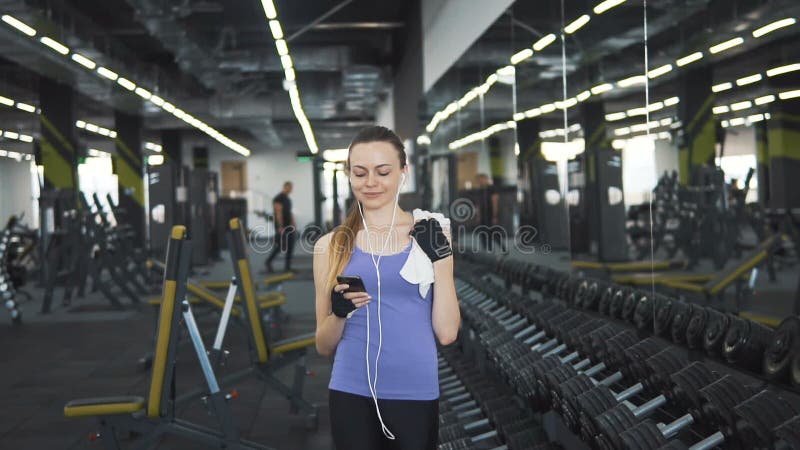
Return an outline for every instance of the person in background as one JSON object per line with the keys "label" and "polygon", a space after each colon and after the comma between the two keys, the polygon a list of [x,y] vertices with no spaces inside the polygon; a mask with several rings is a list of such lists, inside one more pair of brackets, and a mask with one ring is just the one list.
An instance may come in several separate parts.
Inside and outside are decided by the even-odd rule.
{"label": "person in background", "polygon": [[505,251],[505,245],[502,240],[502,230],[497,228],[500,226],[499,215],[499,194],[497,188],[492,184],[491,179],[488,175],[481,173],[477,175],[477,188],[480,192],[480,201],[478,207],[479,224],[481,228],[479,235],[479,242],[487,251],[492,252],[497,244],[503,253]]}
{"label": "person in background", "polygon": [[286,252],[285,263],[285,272],[291,271],[291,262],[296,232],[296,225],[292,211],[292,202],[289,195],[292,191],[293,185],[291,181],[285,181],[282,191],[273,198],[273,205],[275,229],[276,229],[274,246],[271,253],[265,262],[266,270],[269,274],[273,272],[272,262],[279,252]]}

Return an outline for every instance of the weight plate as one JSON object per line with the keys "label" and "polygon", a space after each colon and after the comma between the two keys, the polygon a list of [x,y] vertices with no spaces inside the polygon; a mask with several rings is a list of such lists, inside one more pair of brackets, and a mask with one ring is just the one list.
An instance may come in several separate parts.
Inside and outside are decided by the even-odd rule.
{"label": "weight plate", "polygon": [[792,358],[796,354],[800,351],[800,319],[796,316],[790,316],[783,320],[775,332],[764,353],[763,368],[764,374],[770,379],[774,381],[788,381]]}

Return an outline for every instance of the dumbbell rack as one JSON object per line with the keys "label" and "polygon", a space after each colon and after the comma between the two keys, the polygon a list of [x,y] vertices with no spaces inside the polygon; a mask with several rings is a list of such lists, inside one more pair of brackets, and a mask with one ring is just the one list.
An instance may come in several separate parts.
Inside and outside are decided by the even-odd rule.
{"label": "dumbbell rack", "polygon": [[[779,394],[770,396],[764,393],[759,399],[754,397],[735,409],[735,403],[729,406],[736,410],[737,418],[742,425],[734,431],[727,430],[726,433],[709,433],[714,427],[706,423],[692,425],[692,422],[706,420],[700,413],[686,414],[686,409],[692,406],[688,398],[695,398],[683,391],[689,390],[695,393],[699,387],[693,387],[691,382],[698,382],[696,373],[714,373],[713,377],[723,374],[731,374],[737,377],[740,386],[743,382],[759,382],[739,369],[712,359],[691,365],[694,372],[688,369],[681,370],[681,364],[688,364],[690,353],[659,337],[650,337],[647,341],[660,348],[660,356],[651,354],[646,360],[651,366],[653,382],[649,384],[650,388],[671,386],[671,395],[662,399],[656,398],[658,407],[648,411],[642,410],[641,414],[647,413],[654,421],[639,427],[633,427],[635,422],[629,425],[640,433],[645,428],[650,434],[629,438],[635,440],[644,436],[650,438],[649,444],[639,448],[657,448],[651,446],[674,436],[662,436],[655,422],[665,423],[667,433],[683,430],[679,437],[686,442],[696,442],[711,434],[712,441],[703,441],[707,444],[714,443],[713,439],[738,439],[748,442],[761,442],[770,439],[772,428],[780,428],[781,423],[797,414],[798,408],[798,399],[790,393],[782,390]],[[542,314],[546,316],[544,323],[559,322],[580,327],[570,315],[580,315],[582,321],[607,322],[604,326],[610,330],[617,326],[619,337],[614,338],[618,341],[624,341],[623,337],[628,336],[628,343],[617,342],[618,347],[623,350],[634,341],[637,336],[647,332],[647,325],[653,326],[655,321],[640,320],[639,330],[634,331],[631,323],[625,323],[620,316],[609,317],[591,310],[580,310],[576,305],[577,285],[586,280],[574,280],[570,283],[564,283],[564,276],[539,268],[532,273],[542,275],[538,286],[529,281],[536,277],[528,276],[529,287],[537,293],[531,296],[507,290],[485,278],[476,278],[472,291],[482,291],[477,297],[483,304],[475,304],[460,297],[465,327],[460,339],[464,347],[475,354],[488,353],[484,345],[499,342],[504,338],[508,341],[509,333],[507,329],[498,331],[498,327],[511,327],[517,334],[534,326],[526,324],[536,321],[525,322],[532,318],[531,314]],[[580,380],[559,378],[557,374],[568,377],[576,374],[579,369],[570,368],[573,372],[564,374],[567,363],[561,362],[555,363],[557,353],[551,354],[545,352],[540,355],[547,360],[550,367],[540,361],[530,367],[515,380],[507,379],[517,392],[530,400],[532,409],[537,409],[543,413],[542,417],[550,438],[572,448],[567,442],[575,438],[574,434],[560,432],[557,426],[547,427],[548,419],[555,424],[562,422],[555,412],[562,413],[558,408],[551,408],[553,399],[550,398],[546,388],[558,390],[562,383],[568,385]],[[492,273],[513,277],[519,280],[524,270],[507,263],[501,270],[486,270],[485,263],[470,269],[471,263],[459,264],[460,286],[464,292],[464,278],[470,278],[473,271],[481,274]],[[546,337],[550,337],[546,350],[553,351],[563,346],[562,352],[570,350],[564,343],[568,341],[566,334],[560,335],[554,329],[547,329]],[[618,369],[625,362],[624,353],[617,350],[616,354],[612,354],[602,359],[608,370]],[[629,321],[633,321],[636,307],[624,307],[626,296],[616,300],[615,315],[625,310]],[[592,436],[582,436],[597,447],[614,448],[623,445],[619,439],[613,439],[610,444]],[[765,404],[770,411],[783,410],[783,416],[772,417],[773,422],[764,422],[759,413],[759,407],[763,409]],[[642,395],[630,399],[641,406],[648,399],[645,391]],[[611,298],[605,299],[606,315],[611,309]],[[734,344],[732,349],[727,349],[728,357],[737,354]],[[579,370],[587,369],[587,364],[599,362],[599,358],[592,362],[587,360]],[[494,308],[487,309],[492,297],[496,299]],[[637,371],[633,370],[623,371],[628,378]],[[543,308],[542,302],[546,301],[554,305],[549,308]],[[495,329],[494,341],[491,339],[489,329]],[[681,441],[671,441],[670,445],[678,445]],[[629,365],[636,366],[635,361],[627,361]],[[549,343],[561,339],[562,344]],[[760,430],[760,434],[751,432],[752,429]],[[638,297],[636,306],[643,304]],[[612,435],[622,434],[623,428]],[[639,374],[645,365],[640,363]],[[609,433],[601,434],[600,437],[608,437]],[[784,440],[776,439],[776,445]],[[671,378],[666,374],[674,372]],[[706,381],[710,382],[717,379],[712,378]],[[539,309],[533,306],[537,302]],[[647,311],[645,307],[640,315]],[[615,428],[606,426],[606,430]],[[588,355],[584,348],[584,356]],[[471,301],[476,301],[474,295]],[[749,363],[752,368],[752,358]],[[553,364],[562,366],[556,368]],[[580,298],[581,303],[586,299]],[[650,334],[654,333],[651,327]],[[671,370],[669,364],[673,364]]]}
{"label": "dumbbell rack", "polygon": [[526,410],[523,403],[504,385],[498,382],[489,374],[474,366],[472,360],[455,346],[440,349],[439,366],[440,389],[439,418],[439,450],[477,449],[496,450],[514,450],[535,448],[539,450],[554,450],[561,447],[549,442],[544,431],[538,422]]}
{"label": "dumbbell rack", "polygon": [[15,289],[11,277],[6,270],[6,253],[9,248],[11,232],[7,227],[0,232],[0,299],[10,314],[13,324],[22,324],[22,314],[15,299]]}

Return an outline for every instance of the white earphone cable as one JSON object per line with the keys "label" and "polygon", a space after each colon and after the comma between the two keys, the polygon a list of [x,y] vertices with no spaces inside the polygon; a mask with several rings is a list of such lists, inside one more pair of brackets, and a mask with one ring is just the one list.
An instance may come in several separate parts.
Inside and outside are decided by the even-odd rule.
{"label": "white earphone cable", "polygon": [[[393,208],[392,217],[389,230],[387,237],[384,241],[380,254],[376,256],[373,250],[369,236],[369,232],[361,204],[357,202],[362,221],[371,258],[376,271],[377,285],[379,342],[375,362],[375,377],[373,383],[371,375],[369,358],[370,338],[370,322],[369,305],[366,306],[367,325],[365,357],[369,389],[375,405],[377,415],[381,425],[382,431],[387,438],[391,440],[395,440],[395,437],[385,424],[381,414],[377,399],[378,364],[382,347],[381,293],[381,288],[380,263],[382,257],[391,238],[399,199],[400,188],[398,188]],[[403,174],[403,182],[405,179],[405,174]]]}

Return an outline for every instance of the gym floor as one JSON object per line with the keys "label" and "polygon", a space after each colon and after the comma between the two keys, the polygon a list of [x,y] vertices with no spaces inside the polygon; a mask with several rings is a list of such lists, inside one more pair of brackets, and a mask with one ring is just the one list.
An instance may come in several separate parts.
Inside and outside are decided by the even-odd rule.
{"label": "gym floor", "polygon": [[[0,325],[0,393],[0,449],[90,449],[99,447],[88,440],[90,433],[96,430],[94,419],[65,419],[62,411],[65,403],[76,398],[128,395],[146,396],[150,374],[143,371],[136,361],[152,348],[155,309],[145,304],[137,310],[113,311],[99,292],[73,301],[72,307],[61,307],[60,288],[54,300],[54,312],[48,315],[39,315],[40,301],[24,302],[24,324],[12,327],[8,321]],[[304,430],[302,421],[290,417],[288,402],[255,380],[247,380],[237,384],[238,398],[232,401],[231,406],[244,437],[277,449],[332,449],[327,406],[327,384],[330,374],[330,362],[312,350],[305,361],[313,375],[306,378],[305,397],[319,406],[319,428],[315,433]],[[314,319],[311,255],[297,255],[295,264],[298,279],[282,284],[289,300],[283,309],[292,317],[285,330],[286,337],[314,330]],[[196,356],[190,346],[180,346],[176,390],[179,394],[203,382]],[[245,336],[232,326],[226,336],[225,347],[232,353],[226,370],[248,367]],[[175,415],[199,423],[209,423],[203,403],[196,401],[179,407]],[[230,276],[230,262],[222,261],[194,275],[201,279],[224,279]],[[195,445],[176,439],[165,439],[158,449],[186,449]],[[217,324],[199,319],[200,330],[214,332]],[[32,282],[26,288],[36,300],[42,298],[42,290],[31,288]],[[255,268],[262,268],[264,256],[250,256]],[[283,261],[278,260],[275,268],[282,267]],[[284,374],[292,376],[291,367]]]}

